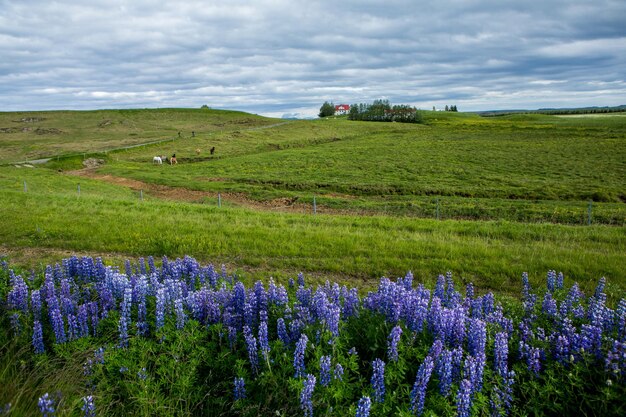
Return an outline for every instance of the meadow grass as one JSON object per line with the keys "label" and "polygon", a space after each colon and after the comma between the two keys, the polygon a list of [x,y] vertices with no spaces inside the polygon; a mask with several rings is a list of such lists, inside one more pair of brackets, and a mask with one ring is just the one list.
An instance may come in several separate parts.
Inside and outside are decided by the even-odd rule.
{"label": "meadow grass", "polygon": [[[262,129],[217,134],[212,137],[156,146],[150,149],[133,149],[115,154],[101,172],[148,182],[214,192],[241,192],[261,202],[287,196],[311,205],[314,194],[320,204],[337,210],[403,216],[436,217],[438,198],[440,217],[448,218],[585,224],[589,221],[588,210],[591,201],[592,221],[604,224],[623,225],[626,219],[624,185],[626,174],[626,124],[623,118],[567,119],[542,115],[516,115],[487,119],[472,115],[425,112],[425,125],[387,123],[353,122],[344,118],[293,122]],[[176,151],[182,163],[173,170],[160,170],[147,167],[154,152],[168,154]],[[219,151],[214,155],[205,155],[211,145]],[[196,155],[193,149],[202,149],[202,155]]]}
{"label": "meadow grass", "polygon": [[[77,178],[58,174],[53,176],[46,169],[4,168],[0,170],[0,186],[5,190],[0,206],[0,217],[11,220],[0,223],[0,238],[5,246],[24,249],[39,248],[136,257],[151,255],[175,257],[190,255],[206,262],[225,263],[254,278],[272,275],[283,278],[301,271],[319,276],[359,282],[365,287],[381,276],[402,276],[410,269],[422,280],[430,282],[439,274],[449,270],[466,282],[472,281],[480,288],[516,294],[522,272],[526,271],[539,282],[549,268],[563,271],[569,279],[580,281],[583,288],[590,289],[600,276],[606,276],[617,293],[626,289],[625,263],[626,239],[623,228],[598,225],[586,227],[546,224],[527,224],[503,221],[482,222],[449,220],[442,221],[382,216],[322,215],[265,212],[233,207],[163,201],[146,195],[143,202],[135,191],[80,177],[81,195],[77,194]],[[16,171],[28,177],[29,191],[20,190],[21,181],[15,181]]]}

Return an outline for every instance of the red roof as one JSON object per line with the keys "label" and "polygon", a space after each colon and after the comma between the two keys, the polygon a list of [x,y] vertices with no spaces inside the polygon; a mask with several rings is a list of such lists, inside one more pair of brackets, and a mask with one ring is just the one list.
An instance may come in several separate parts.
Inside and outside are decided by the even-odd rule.
{"label": "red roof", "polygon": [[335,110],[338,111],[342,110],[349,111],[350,109],[350,105],[345,104],[335,105]]}

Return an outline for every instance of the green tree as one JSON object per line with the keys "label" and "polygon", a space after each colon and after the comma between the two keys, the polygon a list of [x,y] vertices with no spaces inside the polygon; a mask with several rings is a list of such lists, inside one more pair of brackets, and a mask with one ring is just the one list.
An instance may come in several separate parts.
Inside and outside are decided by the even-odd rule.
{"label": "green tree", "polygon": [[321,118],[331,116],[335,114],[335,107],[333,103],[325,101],[323,105],[321,106],[320,111],[318,116]]}

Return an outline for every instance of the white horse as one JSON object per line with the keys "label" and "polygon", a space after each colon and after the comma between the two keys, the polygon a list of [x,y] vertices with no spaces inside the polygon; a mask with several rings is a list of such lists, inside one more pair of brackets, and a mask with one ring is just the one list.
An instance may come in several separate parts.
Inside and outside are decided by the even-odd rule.
{"label": "white horse", "polygon": [[157,164],[161,165],[162,163],[162,158],[159,156],[154,156],[153,159],[153,164]]}

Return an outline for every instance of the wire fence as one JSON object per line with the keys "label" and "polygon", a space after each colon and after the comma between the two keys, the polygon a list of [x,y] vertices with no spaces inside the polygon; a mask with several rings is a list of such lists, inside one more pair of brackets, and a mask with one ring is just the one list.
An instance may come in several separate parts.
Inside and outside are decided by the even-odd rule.
{"label": "wire fence", "polygon": [[[438,220],[462,220],[495,221],[501,220],[528,223],[551,223],[577,225],[601,225],[622,226],[626,225],[626,205],[619,203],[601,203],[590,201],[534,201],[512,200],[497,204],[488,199],[455,198],[442,196],[414,198],[401,201],[381,201],[364,205],[344,205],[345,201],[334,199],[322,194],[312,194],[286,198],[279,198],[269,201],[257,201],[247,198],[234,199],[232,193],[227,193],[228,204],[224,205],[224,195],[220,192],[205,192],[193,191],[193,198],[180,198],[181,201],[196,201],[209,206],[224,207],[247,206],[266,210],[287,211],[313,214],[382,215],[398,217],[419,218],[428,218]],[[133,189],[133,194],[143,203],[146,195],[157,199],[161,196],[152,189]],[[106,198],[106,192],[96,187],[90,187],[87,194]],[[23,179],[22,188],[24,193],[37,192]],[[76,196],[81,198],[81,183],[76,183]],[[69,188],[57,190],[61,193],[73,193]],[[171,190],[177,190],[183,193],[188,190],[171,187]]]}

